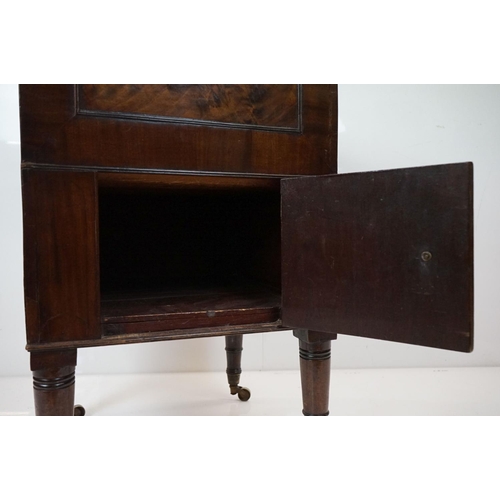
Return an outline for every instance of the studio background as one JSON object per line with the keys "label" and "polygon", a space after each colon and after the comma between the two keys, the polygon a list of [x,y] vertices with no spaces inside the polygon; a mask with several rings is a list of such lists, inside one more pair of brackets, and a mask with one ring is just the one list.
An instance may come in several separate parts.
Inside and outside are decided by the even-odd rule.
{"label": "studio background", "polygon": [[[500,366],[500,165],[500,85],[339,85],[339,173],[387,169],[469,161],[474,163],[475,287],[475,346],[473,354],[465,354],[345,336],[332,343],[332,368],[352,368]],[[22,219],[20,173],[19,105],[17,85],[0,85],[0,376],[29,375],[29,356],[25,349],[25,336],[23,294]],[[119,373],[224,371],[226,366],[223,337],[120,346],[79,349],[77,374]],[[243,370],[298,370],[298,344],[291,332],[275,332],[244,336]]]}

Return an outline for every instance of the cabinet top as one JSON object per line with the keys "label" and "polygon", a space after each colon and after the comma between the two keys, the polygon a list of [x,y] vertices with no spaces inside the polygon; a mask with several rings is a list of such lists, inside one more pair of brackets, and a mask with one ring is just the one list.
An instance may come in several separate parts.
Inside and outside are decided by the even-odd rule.
{"label": "cabinet top", "polygon": [[110,170],[212,172],[226,174],[259,175],[275,175],[279,176],[335,173],[337,169],[337,142],[338,98],[336,85],[262,84],[113,85],[95,84],[75,84],[71,85],[20,85],[21,149],[23,164],[81,167]]}

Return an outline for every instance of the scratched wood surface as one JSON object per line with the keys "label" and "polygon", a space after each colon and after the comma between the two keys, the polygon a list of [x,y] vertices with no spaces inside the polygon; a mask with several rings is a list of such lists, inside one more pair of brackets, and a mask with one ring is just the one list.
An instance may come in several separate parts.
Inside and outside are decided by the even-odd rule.
{"label": "scratched wood surface", "polygon": [[278,321],[280,317],[280,293],[270,288],[254,286],[224,288],[211,287],[165,291],[137,291],[127,294],[116,293],[104,296],[101,305],[101,313],[103,325],[103,334],[108,335],[147,332],[233,325],[268,323]]}
{"label": "scratched wood surface", "polygon": [[84,173],[23,169],[23,195],[24,211],[25,293],[28,343],[45,343],[55,341],[92,339],[99,337],[99,269],[97,235],[97,207],[95,173]]}
{"label": "scratched wood surface", "polygon": [[472,163],[459,164],[348,174],[318,178],[282,179],[282,282],[283,304],[282,319],[285,326],[310,329],[468,352],[473,347],[473,234]]}

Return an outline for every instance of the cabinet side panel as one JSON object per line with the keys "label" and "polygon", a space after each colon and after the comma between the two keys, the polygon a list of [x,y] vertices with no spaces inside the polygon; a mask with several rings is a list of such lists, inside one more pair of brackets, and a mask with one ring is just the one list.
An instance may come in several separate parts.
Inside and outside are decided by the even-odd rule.
{"label": "cabinet side panel", "polygon": [[27,316],[28,344],[92,339],[99,338],[98,320],[99,316],[98,256],[97,237],[97,214],[95,174],[88,173],[61,172],[29,169],[23,172],[24,224],[25,232],[25,289]]}
{"label": "cabinet side panel", "polygon": [[24,169],[21,171],[22,187],[23,219],[24,286],[26,327],[27,339],[28,344],[39,342],[39,309],[38,294],[37,271],[37,250],[36,217],[37,213],[36,204],[36,187],[32,177],[33,173],[32,169]]}

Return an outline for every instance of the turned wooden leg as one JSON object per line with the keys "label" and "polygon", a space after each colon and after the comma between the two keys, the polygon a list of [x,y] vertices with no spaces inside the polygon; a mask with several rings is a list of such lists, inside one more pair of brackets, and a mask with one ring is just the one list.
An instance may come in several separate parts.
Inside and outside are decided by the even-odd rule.
{"label": "turned wooden leg", "polygon": [[249,388],[241,387],[239,384],[241,372],[241,362],[243,335],[230,335],[225,338],[226,345],[227,369],[226,371],[230,390],[230,392],[233,396],[237,394],[240,400],[247,401],[251,395]]}
{"label": "turned wooden leg", "polygon": [[31,352],[31,369],[33,373],[33,381],[35,405],[35,412],[37,416],[63,416],[84,415],[84,409],[79,405],[74,407],[75,375],[75,371],[77,355],[76,349],[59,351]]}
{"label": "turned wooden leg", "polygon": [[329,412],[330,363],[331,351],[331,340],[336,339],[337,335],[305,330],[294,330],[294,334],[299,340],[299,350],[303,405],[303,414],[307,416],[327,416]]}

